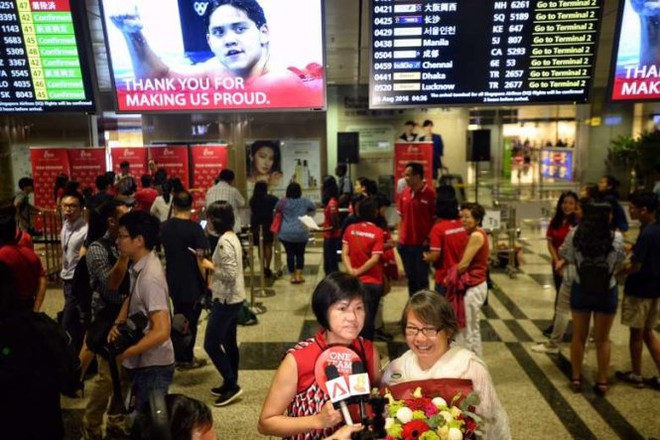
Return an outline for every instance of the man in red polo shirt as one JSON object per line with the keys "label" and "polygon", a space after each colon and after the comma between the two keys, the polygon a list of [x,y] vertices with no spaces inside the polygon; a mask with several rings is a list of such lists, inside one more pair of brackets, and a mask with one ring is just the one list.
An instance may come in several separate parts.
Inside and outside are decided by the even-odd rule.
{"label": "man in red polo shirt", "polygon": [[19,296],[27,308],[37,311],[41,308],[45,295],[46,287],[45,272],[39,258],[31,248],[18,245],[16,241],[16,232],[15,209],[12,205],[0,209],[0,261],[6,264],[13,271]]}
{"label": "man in red polo shirt", "polygon": [[383,270],[380,261],[384,248],[384,231],[375,224],[378,213],[378,204],[374,197],[369,197],[362,200],[357,206],[359,221],[347,227],[343,237],[342,258],[347,273],[358,277],[363,284],[365,291],[365,298],[366,312],[365,323],[361,334],[365,339],[373,340],[375,328],[374,322],[380,299],[383,293]]}
{"label": "man in red polo shirt", "polygon": [[444,185],[437,189],[436,211],[437,221],[432,228],[429,235],[430,251],[424,253],[424,259],[435,266],[435,290],[439,293],[445,295],[445,290],[443,284],[449,268],[459,263],[461,259],[468,241],[468,236],[459,217],[458,202],[453,187]]}
{"label": "man in red polo shirt", "polygon": [[429,233],[433,225],[435,216],[435,192],[423,179],[424,172],[422,164],[411,162],[406,165],[404,176],[407,184],[401,195],[398,205],[398,212],[401,218],[399,225],[399,242],[397,248],[401,258],[408,281],[408,291],[411,296],[417,291],[429,288],[428,263],[424,261],[423,254],[427,249]]}

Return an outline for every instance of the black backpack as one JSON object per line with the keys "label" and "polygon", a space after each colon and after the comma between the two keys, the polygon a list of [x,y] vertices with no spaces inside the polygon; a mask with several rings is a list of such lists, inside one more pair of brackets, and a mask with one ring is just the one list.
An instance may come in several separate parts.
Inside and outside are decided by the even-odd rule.
{"label": "black backpack", "polygon": [[[82,317],[83,323],[86,327],[89,323],[91,316],[91,307],[93,290],[90,283],[90,278],[86,258],[82,257],[78,262],[75,268],[72,280],[72,296],[77,299]],[[116,260],[113,255],[111,248],[112,244],[108,241],[102,238],[97,241],[103,245],[109,256],[111,265],[115,264]]]}
{"label": "black backpack", "polygon": [[610,270],[606,255],[595,257],[585,257],[582,262],[577,265],[577,270],[580,280],[580,291],[588,295],[603,295],[609,292],[610,280],[613,272]]}

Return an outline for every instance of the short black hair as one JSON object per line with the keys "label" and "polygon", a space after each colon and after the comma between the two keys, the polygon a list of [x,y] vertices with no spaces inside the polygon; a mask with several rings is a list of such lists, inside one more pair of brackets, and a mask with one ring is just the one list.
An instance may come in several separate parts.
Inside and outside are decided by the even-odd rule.
{"label": "short black hair", "polygon": [[30,186],[34,186],[34,182],[32,178],[26,177],[22,177],[24,178],[19,179],[18,183],[19,189],[23,190],[24,189]]}
{"label": "short black hair", "polygon": [[179,210],[188,210],[192,208],[193,202],[193,197],[188,191],[182,191],[175,194],[172,202],[175,208]]}
{"label": "short black hair", "polygon": [[413,120],[409,120],[405,122],[404,125],[408,126],[409,125],[413,126],[413,128],[416,124],[417,125]]}
{"label": "short black hair", "polygon": [[630,197],[630,203],[638,208],[646,208],[650,212],[655,212],[658,207],[658,199],[655,193],[647,191],[638,191],[633,193]]}
{"label": "short black hair", "polygon": [[198,429],[204,430],[213,428],[213,419],[211,411],[206,404],[196,399],[180,394],[170,394],[165,396],[166,406],[170,423],[171,439],[190,439],[193,430]]}
{"label": "short black hair", "polygon": [[233,229],[235,222],[235,218],[232,206],[225,201],[215,201],[207,208],[206,213],[208,221],[212,224],[213,229],[216,234],[220,235]]}
{"label": "short black hair", "polygon": [[95,185],[99,191],[101,191],[106,190],[110,183],[106,174],[101,174],[96,177],[95,181]]}
{"label": "short black hair", "polygon": [[78,202],[82,209],[85,205],[84,198],[82,194],[80,192],[76,191],[69,191],[64,193],[61,199],[63,200],[64,198],[69,197],[75,198]]}
{"label": "short black hair", "polygon": [[364,288],[358,277],[341,272],[334,272],[323,279],[316,287],[312,295],[311,305],[314,313],[319,324],[326,329],[330,331],[328,317],[328,311],[331,305],[337,302],[345,300],[352,300],[358,298],[364,300]]}
{"label": "short black hair", "polygon": [[121,169],[125,168],[129,168],[130,167],[130,163],[127,161],[123,161],[120,163],[120,167]]}
{"label": "short black hair", "polygon": [[296,182],[291,182],[287,187],[285,195],[286,198],[290,198],[294,199],[299,198],[302,196],[302,190],[300,185]]}
{"label": "short black hair", "polygon": [[451,220],[459,218],[458,202],[455,197],[437,197],[436,202],[435,209],[436,217],[440,219],[446,219]]}
{"label": "short black hair", "polygon": [[371,222],[376,222],[378,215],[378,203],[374,197],[367,197],[360,202],[357,206],[357,212],[359,219],[364,221]]}
{"label": "short black hair", "polygon": [[401,324],[404,335],[408,320],[408,314],[413,313],[417,319],[424,324],[432,326],[437,330],[446,329],[450,336],[454,335],[459,331],[456,315],[451,305],[444,296],[429,290],[422,290],[413,294],[405,305],[402,313]]}
{"label": "short black hair", "polygon": [[249,19],[254,22],[258,29],[267,23],[267,21],[263,9],[256,0],[212,0],[209,9],[206,21],[207,29],[209,25],[210,19],[215,10],[223,6],[228,5],[241,10],[245,12]]}
{"label": "short black hair", "polygon": [[235,173],[230,169],[225,169],[221,170],[218,177],[220,181],[223,181],[229,183],[233,182],[235,179]]}
{"label": "short black hair", "polygon": [[160,244],[159,231],[160,233],[160,222],[158,218],[146,211],[132,211],[122,216],[119,220],[119,226],[125,228],[132,239],[142,236],[145,244],[145,248],[150,251]]}
{"label": "short black hair", "polygon": [[140,178],[141,184],[143,188],[148,188],[150,187],[152,182],[152,178],[151,175],[147,174],[142,174]]}
{"label": "short black hair", "polygon": [[422,164],[418,162],[408,162],[405,167],[407,168],[410,167],[414,176],[415,175],[422,177],[424,176],[424,168]]}
{"label": "short black hair", "polygon": [[422,125],[423,125],[423,127],[431,126],[435,126],[434,125],[432,121],[427,119],[427,120],[424,121]]}

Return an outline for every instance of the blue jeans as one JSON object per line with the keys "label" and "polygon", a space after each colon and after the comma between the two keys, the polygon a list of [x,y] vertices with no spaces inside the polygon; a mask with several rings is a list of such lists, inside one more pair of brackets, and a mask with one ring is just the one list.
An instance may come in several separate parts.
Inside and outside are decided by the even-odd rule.
{"label": "blue jeans", "polygon": [[423,253],[426,249],[426,246],[420,245],[406,245],[398,244],[397,249],[402,260],[408,283],[408,292],[410,296],[420,290],[429,289],[429,266],[423,259]]}
{"label": "blue jeans", "polygon": [[211,313],[208,320],[205,336],[204,348],[216,368],[222,376],[224,380],[224,385],[230,388],[235,388],[238,383],[239,351],[237,343],[237,321],[238,313],[242,306],[242,303],[230,304],[224,304],[218,301],[214,301]]}
{"label": "blue jeans", "polygon": [[334,272],[339,271],[339,256],[337,251],[341,249],[342,241],[341,243],[341,238],[325,238],[323,244],[323,261],[324,273],[326,276]]}
{"label": "blue jeans", "polygon": [[167,396],[169,386],[173,379],[174,369],[174,365],[168,365],[166,366],[155,366],[126,370],[132,383],[135,396],[135,407],[138,413],[142,413],[148,409],[149,394]]}

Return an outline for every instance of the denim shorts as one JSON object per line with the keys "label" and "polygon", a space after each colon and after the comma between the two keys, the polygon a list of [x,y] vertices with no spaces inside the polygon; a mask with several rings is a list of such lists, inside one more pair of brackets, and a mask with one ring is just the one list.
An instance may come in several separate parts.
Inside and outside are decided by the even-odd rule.
{"label": "denim shorts", "polygon": [[605,314],[616,314],[618,303],[618,290],[616,285],[609,290],[606,294],[600,295],[588,295],[582,292],[580,286],[577,282],[574,282],[571,289],[570,298],[570,302],[571,310],[582,312],[593,312]]}

